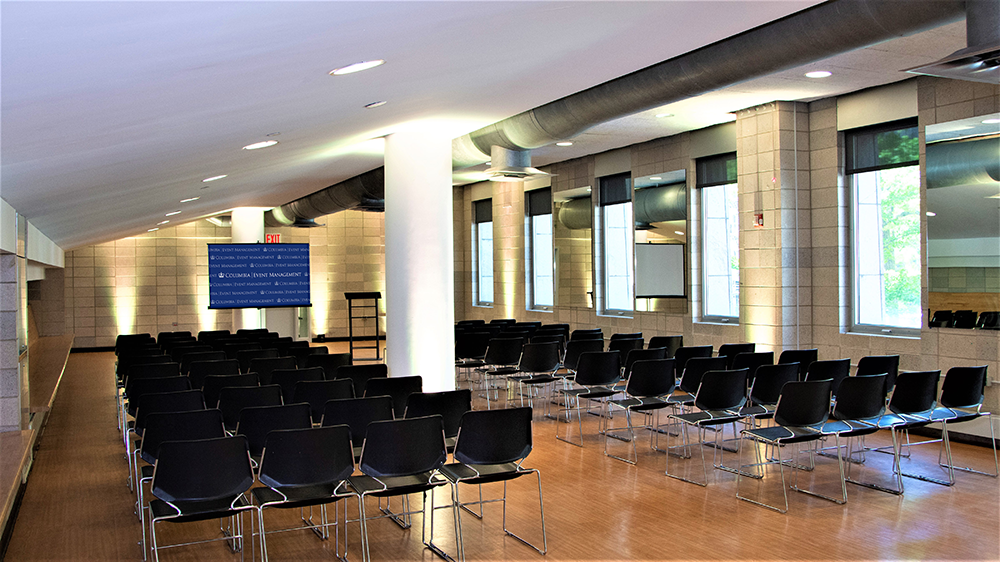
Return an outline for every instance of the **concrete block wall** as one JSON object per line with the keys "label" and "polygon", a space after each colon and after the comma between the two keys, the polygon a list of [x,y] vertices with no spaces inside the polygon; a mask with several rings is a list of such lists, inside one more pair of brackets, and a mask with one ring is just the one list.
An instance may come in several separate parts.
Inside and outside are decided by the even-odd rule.
{"label": "concrete block wall", "polygon": [[20,392],[22,383],[19,362],[19,352],[17,339],[18,291],[17,281],[18,275],[17,258],[16,254],[0,253],[0,432],[19,430],[22,426],[22,413]]}

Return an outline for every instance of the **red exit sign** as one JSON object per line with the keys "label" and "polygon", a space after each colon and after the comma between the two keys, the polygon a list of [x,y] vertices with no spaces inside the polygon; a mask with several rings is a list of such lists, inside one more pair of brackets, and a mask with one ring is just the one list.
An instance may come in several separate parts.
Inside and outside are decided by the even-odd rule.
{"label": "red exit sign", "polygon": [[274,234],[265,234],[265,243],[271,244],[275,244],[280,243],[280,233],[276,233]]}

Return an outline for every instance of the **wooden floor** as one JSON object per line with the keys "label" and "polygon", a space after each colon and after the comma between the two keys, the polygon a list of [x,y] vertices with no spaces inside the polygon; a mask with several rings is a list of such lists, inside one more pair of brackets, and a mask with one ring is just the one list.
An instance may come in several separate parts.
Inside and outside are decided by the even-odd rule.
{"label": "wooden floor", "polygon": [[[786,516],[735,499],[735,476],[715,469],[706,488],[665,477],[663,453],[641,452],[637,467],[603,456],[603,442],[596,437],[596,417],[585,421],[585,448],[555,440],[556,422],[536,420],[534,450],[525,465],[541,468],[549,552],[543,557],[502,533],[499,503],[487,507],[484,521],[462,514],[467,559],[478,560],[1000,560],[1000,481],[983,476],[959,472],[957,485],[950,488],[907,478],[902,498],[849,484],[849,502],[844,506],[790,491],[790,510]],[[140,526],[133,512],[134,497],[125,485],[127,467],[115,421],[112,353],[72,355],[40,446],[5,560],[141,560]],[[408,532],[383,519],[369,524],[373,560],[436,559],[419,541],[419,516]],[[333,544],[302,531],[267,536],[270,560],[333,560]],[[522,478],[513,484],[508,526],[534,540],[540,540],[533,480]],[[221,543],[174,549],[163,553],[162,560],[236,560]],[[804,473],[799,483],[838,493],[836,460],[820,459],[814,473]],[[215,530],[211,522],[163,526],[162,541],[213,537]],[[955,444],[954,457],[982,468],[992,462],[988,449]],[[871,453],[863,478],[885,478],[891,456]],[[935,471],[936,445],[915,451],[912,470]],[[438,543],[452,552],[449,511],[441,510],[437,519]],[[768,474],[762,484],[771,499],[781,501],[777,472]],[[351,559],[360,560],[357,524],[351,523],[347,529]],[[295,513],[270,512],[267,527],[293,523]],[[671,466],[683,470],[701,465],[672,459]],[[870,445],[888,442],[882,434],[869,441]],[[349,514],[357,515],[357,503],[348,501]]]}

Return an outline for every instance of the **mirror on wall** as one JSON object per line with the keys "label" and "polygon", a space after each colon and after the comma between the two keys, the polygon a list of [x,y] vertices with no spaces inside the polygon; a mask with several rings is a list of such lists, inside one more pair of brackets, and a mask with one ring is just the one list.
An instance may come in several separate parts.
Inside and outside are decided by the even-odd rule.
{"label": "mirror on wall", "polygon": [[593,297],[592,244],[592,220],[593,216],[590,186],[558,191],[553,193],[553,236],[555,271],[554,270],[556,292],[555,297],[555,306],[566,307],[591,308],[594,306]]}
{"label": "mirror on wall", "polygon": [[[967,310],[976,313],[1000,310],[1000,113],[926,126],[927,240],[929,298],[927,306],[931,312]],[[931,322],[931,326],[950,326],[953,322]]]}
{"label": "mirror on wall", "polygon": [[685,297],[687,293],[686,287],[687,197],[686,170],[675,170],[635,178],[633,182],[634,190],[636,303],[638,310],[646,309],[650,299],[668,297]]}

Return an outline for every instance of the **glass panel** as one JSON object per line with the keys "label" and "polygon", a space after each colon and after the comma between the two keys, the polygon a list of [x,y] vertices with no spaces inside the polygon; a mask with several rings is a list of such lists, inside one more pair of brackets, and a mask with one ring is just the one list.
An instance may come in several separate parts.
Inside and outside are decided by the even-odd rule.
{"label": "glass panel", "polygon": [[483,222],[476,225],[477,230],[478,290],[478,304],[489,304],[493,302],[494,296],[493,269],[493,233],[492,222]]}
{"label": "glass panel", "polygon": [[738,189],[736,183],[701,188],[703,219],[702,223],[704,292],[703,297],[703,316],[710,317],[737,318],[739,314],[739,252],[738,209]]}
{"label": "glass panel", "polygon": [[532,277],[533,307],[550,307],[554,305],[553,282],[553,239],[552,218],[551,214],[531,216]]}
{"label": "glass panel", "polygon": [[605,310],[633,310],[634,302],[633,267],[633,233],[632,202],[603,206],[604,215],[603,219],[604,227],[603,238],[604,244]]}

